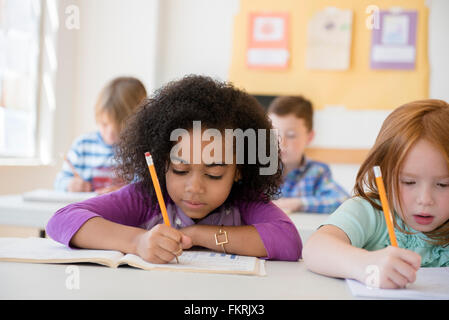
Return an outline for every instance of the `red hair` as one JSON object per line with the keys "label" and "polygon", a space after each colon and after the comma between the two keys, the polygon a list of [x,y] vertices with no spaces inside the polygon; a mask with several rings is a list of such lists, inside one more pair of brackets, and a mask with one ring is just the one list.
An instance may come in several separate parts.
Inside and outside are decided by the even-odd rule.
{"label": "red hair", "polygon": [[[400,198],[397,202],[393,201],[399,193],[399,174],[409,150],[421,139],[425,139],[434,144],[441,152],[449,166],[449,104],[441,100],[430,99],[415,101],[398,107],[387,117],[382,126],[374,144],[358,172],[354,189],[354,195],[359,196],[369,201],[371,205],[377,209],[382,210],[381,206],[375,202],[379,197],[372,168],[380,165],[390,207],[394,208],[395,202],[401,207]],[[437,245],[449,245],[449,220],[435,230],[423,233]],[[395,215],[393,215],[395,226],[402,231],[408,233],[397,224]]]}

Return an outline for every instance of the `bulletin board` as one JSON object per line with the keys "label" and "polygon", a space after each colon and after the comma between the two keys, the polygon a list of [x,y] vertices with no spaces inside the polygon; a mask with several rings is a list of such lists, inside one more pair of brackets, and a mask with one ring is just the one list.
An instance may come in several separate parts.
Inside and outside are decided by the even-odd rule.
{"label": "bulletin board", "polygon": [[[423,0],[278,0],[240,0],[240,9],[234,20],[232,60],[229,75],[229,80],[253,95],[304,95],[313,102],[314,108],[319,109],[327,105],[340,105],[349,109],[362,110],[393,109],[410,101],[428,98],[429,86],[429,71],[427,47],[428,21],[428,9]],[[412,10],[417,11],[415,68],[410,70],[379,70],[371,68],[370,63],[372,32],[365,24],[369,15],[366,11],[370,5],[376,5],[381,10],[388,10],[393,7],[398,7],[404,10]],[[333,7],[352,10],[353,17],[349,67],[345,70],[311,70],[306,68],[307,29],[309,20],[318,12],[327,7]],[[289,13],[289,37],[288,48],[290,56],[287,68],[277,69],[260,69],[248,68],[246,57],[248,44],[250,15],[255,12],[262,13]]]}

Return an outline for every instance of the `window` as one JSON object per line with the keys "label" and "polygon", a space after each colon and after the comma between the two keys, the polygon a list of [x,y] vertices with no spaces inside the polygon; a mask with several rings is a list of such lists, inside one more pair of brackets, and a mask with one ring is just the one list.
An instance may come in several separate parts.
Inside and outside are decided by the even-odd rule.
{"label": "window", "polygon": [[41,0],[0,0],[0,157],[32,157],[36,156],[37,144],[36,134],[37,126],[39,79],[39,62],[41,31]]}

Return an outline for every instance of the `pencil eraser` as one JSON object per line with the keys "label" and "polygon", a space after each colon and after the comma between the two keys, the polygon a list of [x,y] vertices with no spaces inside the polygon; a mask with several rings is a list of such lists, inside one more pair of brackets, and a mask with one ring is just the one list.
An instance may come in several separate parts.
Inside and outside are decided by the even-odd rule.
{"label": "pencil eraser", "polygon": [[148,152],[146,152],[145,155],[146,161],[149,166],[152,165],[153,165],[153,160],[150,153]]}

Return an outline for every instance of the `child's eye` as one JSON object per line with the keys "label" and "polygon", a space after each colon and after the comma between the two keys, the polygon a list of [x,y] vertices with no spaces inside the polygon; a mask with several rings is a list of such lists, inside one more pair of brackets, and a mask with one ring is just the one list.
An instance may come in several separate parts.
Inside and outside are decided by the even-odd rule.
{"label": "child's eye", "polygon": [[415,184],[415,181],[411,180],[402,180],[401,183],[407,185],[411,185]]}
{"label": "child's eye", "polygon": [[449,186],[449,184],[445,183],[437,183],[438,186],[444,188]]}
{"label": "child's eye", "polygon": [[188,171],[177,170],[173,168],[172,169],[173,173],[179,175],[183,175],[188,173]]}
{"label": "child's eye", "polygon": [[219,180],[223,177],[221,176],[216,176],[208,174],[205,174],[211,179],[215,180]]}

